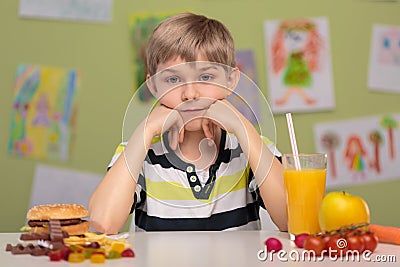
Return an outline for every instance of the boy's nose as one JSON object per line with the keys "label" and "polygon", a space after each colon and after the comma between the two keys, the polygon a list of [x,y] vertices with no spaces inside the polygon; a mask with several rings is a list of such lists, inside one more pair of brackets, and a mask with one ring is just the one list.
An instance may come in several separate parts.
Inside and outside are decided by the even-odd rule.
{"label": "boy's nose", "polygon": [[192,83],[188,83],[184,86],[182,94],[182,98],[184,101],[187,100],[197,99],[199,97],[199,93],[197,88],[198,86],[194,83],[190,82]]}

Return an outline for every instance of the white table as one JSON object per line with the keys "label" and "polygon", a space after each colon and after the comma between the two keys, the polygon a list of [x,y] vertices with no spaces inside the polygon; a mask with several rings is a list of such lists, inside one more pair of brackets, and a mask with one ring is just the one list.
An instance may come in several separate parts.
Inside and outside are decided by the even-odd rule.
{"label": "white table", "polygon": [[[335,261],[325,258],[322,262],[304,261],[295,262],[289,258],[289,252],[293,255],[301,254],[303,250],[296,249],[288,239],[288,234],[269,231],[243,231],[239,232],[164,232],[142,233],[131,233],[128,241],[134,244],[133,249],[137,257],[112,260],[106,260],[106,264],[91,264],[89,259],[82,263],[72,264],[64,261],[60,262],[50,262],[47,256],[36,257],[29,255],[13,255],[9,252],[5,252],[6,243],[10,243],[14,245],[18,243],[19,233],[0,233],[1,248],[0,257],[0,267],[7,267],[15,266],[20,267],[24,266],[41,267],[52,266],[56,267],[65,266],[137,266],[192,267],[227,266],[231,267],[242,266],[277,266],[281,265],[302,266],[339,266],[343,265],[352,266],[398,266],[400,261],[400,246],[384,244],[379,244],[377,250],[370,256],[370,260],[375,260],[379,257],[393,255],[396,259],[396,263],[366,262],[365,260],[345,262],[340,260]],[[281,257],[289,262],[281,262],[275,253],[273,260],[260,261],[258,255],[260,250],[264,249],[263,243],[269,237],[277,237],[283,244],[286,255]],[[266,255],[260,253],[261,257]]]}

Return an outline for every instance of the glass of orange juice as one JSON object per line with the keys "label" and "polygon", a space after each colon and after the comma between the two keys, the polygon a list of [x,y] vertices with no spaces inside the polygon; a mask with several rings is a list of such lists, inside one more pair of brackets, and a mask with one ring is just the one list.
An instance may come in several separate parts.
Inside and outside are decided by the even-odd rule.
{"label": "glass of orange juice", "polygon": [[[314,234],[320,233],[320,228],[318,220],[318,214],[321,203],[325,193],[326,178],[327,154],[300,154],[296,156],[292,154],[284,154],[282,160],[284,171],[284,183],[286,191],[287,203],[288,227],[291,241],[295,239],[295,235],[303,233]],[[299,166],[296,166],[296,158],[297,157]]]}

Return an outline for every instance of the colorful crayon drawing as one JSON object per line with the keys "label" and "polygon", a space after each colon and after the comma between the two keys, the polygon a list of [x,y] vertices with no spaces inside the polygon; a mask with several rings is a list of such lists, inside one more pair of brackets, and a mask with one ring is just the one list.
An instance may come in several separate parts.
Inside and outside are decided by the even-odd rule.
{"label": "colorful crayon drawing", "polygon": [[395,157],[394,138],[393,134],[394,130],[398,128],[398,122],[392,116],[388,115],[382,118],[380,122],[381,126],[388,132],[388,139],[389,151],[390,159],[392,159],[392,161]]}
{"label": "colorful crayon drawing", "polygon": [[145,51],[148,40],[154,29],[161,21],[175,13],[169,12],[171,13],[153,14],[149,14],[143,15],[133,14],[130,18],[130,23],[131,42],[133,50],[133,73],[135,85],[134,84],[135,91],[139,88],[139,100],[145,103],[148,103],[154,99],[152,95],[148,90],[146,86],[140,87],[146,80],[145,59]]}
{"label": "colorful crayon drawing", "polygon": [[392,92],[399,93],[400,91],[400,26],[374,25],[373,29],[370,56],[369,65],[369,70],[368,85],[371,90]]}
{"label": "colorful crayon drawing", "polygon": [[298,19],[289,19],[280,21],[266,22],[265,26],[266,31],[268,62],[268,68],[270,84],[270,93],[273,110],[277,112],[290,111],[307,111],[321,109],[331,109],[334,105],[330,61],[327,23],[327,19],[316,19],[300,18]]}
{"label": "colorful crayon drawing", "polygon": [[400,157],[396,151],[399,147],[400,139],[400,131],[397,126],[400,121],[400,114],[390,114],[386,115],[376,116],[371,117],[319,124],[314,127],[315,138],[317,150],[319,152],[328,154],[327,187],[334,187],[352,184],[383,181],[393,179],[400,179],[399,173]]}
{"label": "colorful crayon drawing", "polygon": [[344,158],[347,162],[347,166],[349,170],[353,173],[353,178],[357,179],[359,174],[362,179],[365,179],[366,161],[367,153],[362,141],[361,137],[357,135],[352,135],[347,138]]}
{"label": "colorful crayon drawing", "polygon": [[378,59],[380,63],[385,64],[391,65],[400,66],[400,28],[388,28],[382,32],[380,39],[380,42],[381,46],[380,46]]}
{"label": "colorful crayon drawing", "polygon": [[383,141],[383,137],[379,130],[373,130],[369,135],[369,141],[373,144],[374,150],[373,148],[374,154],[374,158],[371,164],[371,166],[373,169],[374,167],[378,174],[379,173],[381,172],[380,153],[380,146],[382,145]]}
{"label": "colorful crayon drawing", "polygon": [[260,123],[261,115],[261,109],[260,104],[262,100],[260,97],[261,92],[257,85],[257,74],[255,62],[254,55],[252,50],[241,50],[236,52],[236,57],[237,65],[241,73],[241,76],[238,84],[234,91],[228,98],[228,99],[250,122],[254,124]]}
{"label": "colorful crayon drawing", "polygon": [[19,0],[19,15],[22,17],[45,19],[67,20],[91,22],[98,22],[102,23],[111,21],[113,0]]}
{"label": "colorful crayon drawing", "polygon": [[77,72],[73,70],[67,70],[59,68],[20,64],[17,69],[16,81],[14,89],[15,92],[11,117],[10,137],[9,141],[8,150],[9,154],[21,157],[40,159],[52,159],[65,161],[69,159],[75,129],[76,113],[76,97],[79,85],[79,77]]}
{"label": "colorful crayon drawing", "polygon": [[337,176],[337,172],[335,151],[339,145],[340,143],[340,138],[337,134],[332,132],[327,132],[329,133],[325,133],[321,138],[321,141],[320,141],[323,148],[328,151],[328,163],[331,176],[334,180]]}

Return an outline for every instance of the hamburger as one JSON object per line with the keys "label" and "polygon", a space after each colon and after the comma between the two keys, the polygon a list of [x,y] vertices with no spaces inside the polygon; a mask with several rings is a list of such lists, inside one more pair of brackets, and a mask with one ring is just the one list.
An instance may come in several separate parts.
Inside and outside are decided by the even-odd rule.
{"label": "hamburger", "polygon": [[78,204],[46,204],[32,207],[27,213],[27,218],[30,229],[30,233],[49,233],[49,224],[50,220],[59,220],[61,225],[61,230],[66,232],[70,235],[82,235],[89,231],[90,226],[88,221],[87,221],[82,218],[88,217],[89,213],[87,209],[83,206]]}

